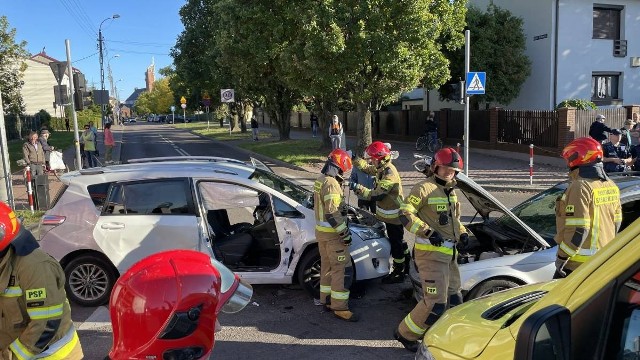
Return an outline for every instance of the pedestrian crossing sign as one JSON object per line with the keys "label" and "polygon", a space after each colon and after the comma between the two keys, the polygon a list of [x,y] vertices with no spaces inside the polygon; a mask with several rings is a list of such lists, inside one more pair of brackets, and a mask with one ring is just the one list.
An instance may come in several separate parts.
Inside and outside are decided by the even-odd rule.
{"label": "pedestrian crossing sign", "polygon": [[481,94],[485,94],[486,74],[485,72],[468,72],[466,79],[466,94],[468,95]]}

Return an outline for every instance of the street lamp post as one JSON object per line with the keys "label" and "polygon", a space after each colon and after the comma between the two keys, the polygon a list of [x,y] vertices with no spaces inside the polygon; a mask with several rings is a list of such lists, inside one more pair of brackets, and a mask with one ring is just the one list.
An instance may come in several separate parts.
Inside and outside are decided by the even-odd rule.
{"label": "street lamp post", "polygon": [[[100,68],[101,90],[101,94],[104,94],[104,82],[103,51],[103,38],[101,30],[101,27],[105,21],[112,19],[116,19],[121,16],[118,14],[114,14],[110,17],[105,19],[100,23],[98,37],[99,56]],[[104,127],[105,109],[105,105],[101,103],[101,123]],[[105,102],[102,95],[101,97],[101,102]]]}

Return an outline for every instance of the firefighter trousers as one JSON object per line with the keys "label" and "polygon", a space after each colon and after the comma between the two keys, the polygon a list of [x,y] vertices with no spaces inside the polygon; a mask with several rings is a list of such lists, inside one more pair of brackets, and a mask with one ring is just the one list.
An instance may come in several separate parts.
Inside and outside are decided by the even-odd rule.
{"label": "firefighter trousers", "polygon": [[398,333],[404,338],[411,341],[416,341],[422,338],[427,329],[442,315],[447,308],[462,303],[460,272],[457,264],[455,247],[451,249],[441,246],[439,251],[421,250],[415,247],[415,261],[418,269],[423,291],[423,298],[405,318],[398,324]]}
{"label": "firefighter trousers", "polygon": [[391,224],[385,222],[385,225],[391,248],[391,254],[394,262],[394,266],[398,266],[404,264],[406,255],[408,254],[408,248],[405,243],[403,238],[404,234],[404,227],[400,224]]}
{"label": "firefighter trousers", "polygon": [[344,310],[348,310],[349,290],[345,283],[345,274],[352,274],[351,258],[349,253],[348,246],[343,244],[342,239],[337,235],[335,239],[327,240],[319,240],[318,243],[321,261],[320,288],[320,301],[323,305],[327,303],[327,297],[330,297],[330,308],[335,311]]}

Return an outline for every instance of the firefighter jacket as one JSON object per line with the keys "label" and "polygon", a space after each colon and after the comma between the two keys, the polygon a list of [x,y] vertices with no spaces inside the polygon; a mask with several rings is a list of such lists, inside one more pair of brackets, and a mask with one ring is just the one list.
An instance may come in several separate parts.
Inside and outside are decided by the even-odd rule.
{"label": "firefighter jacket", "polygon": [[36,164],[43,165],[45,161],[45,157],[43,147],[37,140],[35,145],[30,142],[25,142],[23,145],[23,156],[28,165],[32,164]]}
{"label": "firefighter jacket", "polygon": [[78,337],[71,318],[70,308],[64,289],[65,275],[58,262],[39,248],[34,236],[23,228],[10,245],[7,252],[0,260],[0,353],[10,350],[14,359],[25,360],[38,358],[57,359],[80,359],[82,355]]}
{"label": "firefighter jacket", "polygon": [[341,210],[343,207],[344,196],[342,188],[340,184],[335,177],[323,174],[314,182],[314,205],[316,225],[316,237],[318,241],[325,240],[341,239],[349,234],[346,217],[342,215]]}
{"label": "firefighter jacket", "polygon": [[[455,179],[447,182],[432,175],[425,180],[415,185],[401,207],[400,219],[407,230],[416,235],[416,248],[422,250],[444,252],[442,253],[453,255],[453,248],[460,235],[467,232],[460,220],[460,205],[454,188],[456,184]],[[442,246],[432,246],[427,237],[437,231],[446,242]]]}
{"label": "firefighter jacket", "polygon": [[619,188],[607,177],[602,169],[602,162],[594,166],[585,166],[572,170],[569,174],[570,184],[561,197],[556,201],[556,220],[557,232],[554,240],[559,244],[557,255],[556,266],[559,270],[565,268],[572,271],[612,240],[619,229],[622,219]]}
{"label": "firefighter jacket", "polygon": [[374,165],[370,165],[363,159],[358,159],[354,161],[356,167],[365,173],[376,177],[375,188],[369,189],[364,187],[358,186],[358,192],[362,199],[376,201],[376,218],[381,221],[391,224],[400,225],[399,214],[399,209],[403,201],[402,197],[403,195],[401,180],[398,172],[394,165],[389,161],[385,163],[378,168]]}

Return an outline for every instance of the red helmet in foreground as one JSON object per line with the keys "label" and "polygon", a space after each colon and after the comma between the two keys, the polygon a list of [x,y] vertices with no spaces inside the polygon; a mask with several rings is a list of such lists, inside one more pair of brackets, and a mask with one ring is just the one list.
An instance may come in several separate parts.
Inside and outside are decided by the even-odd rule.
{"label": "red helmet in foreground", "polygon": [[390,154],[390,148],[381,141],[374,141],[365,149],[365,153],[371,158],[379,161],[387,158]]}
{"label": "red helmet in foreground", "polygon": [[4,202],[0,202],[0,251],[5,250],[14,239],[18,233],[20,229],[20,224],[14,211]]}
{"label": "red helmet in foreground", "polygon": [[434,172],[438,166],[446,166],[451,168],[457,171],[462,171],[463,165],[463,160],[461,156],[452,148],[443,148],[436,152],[432,161],[431,165]]}
{"label": "red helmet in foreground", "polygon": [[244,283],[226,267],[204,253],[190,250],[175,250],[154,254],[140,261],[130,268],[115,284],[110,301],[110,312],[113,329],[113,346],[108,357],[113,360],[136,359],[197,359],[208,358],[213,348],[218,311],[236,312],[242,309],[250,300],[252,293],[252,287]]}
{"label": "red helmet in foreground", "polygon": [[352,161],[351,157],[348,152],[342,149],[335,149],[329,154],[328,158],[333,162],[345,173],[352,169]]}
{"label": "red helmet in foreground", "polygon": [[570,142],[562,151],[562,156],[567,162],[569,168],[595,163],[603,159],[603,154],[602,145],[596,140],[590,137],[581,137]]}

